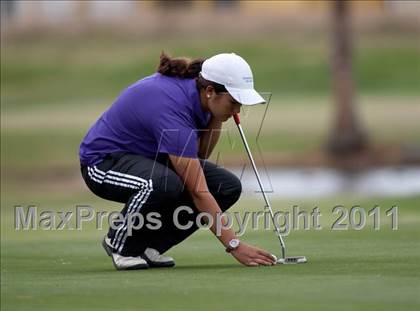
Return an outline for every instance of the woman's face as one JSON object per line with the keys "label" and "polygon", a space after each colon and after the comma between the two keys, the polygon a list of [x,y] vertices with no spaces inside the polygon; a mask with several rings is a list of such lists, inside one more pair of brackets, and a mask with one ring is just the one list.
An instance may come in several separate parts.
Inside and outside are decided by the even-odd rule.
{"label": "woman's face", "polygon": [[211,113],[212,113],[213,117],[223,122],[227,121],[231,117],[236,113],[239,113],[241,108],[241,104],[236,101],[230,94],[226,92],[216,93],[213,91],[211,92],[207,92],[207,106]]}

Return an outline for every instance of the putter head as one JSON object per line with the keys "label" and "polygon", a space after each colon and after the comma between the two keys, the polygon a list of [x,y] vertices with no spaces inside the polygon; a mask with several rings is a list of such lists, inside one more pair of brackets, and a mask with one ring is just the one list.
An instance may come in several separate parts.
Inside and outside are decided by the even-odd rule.
{"label": "putter head", "polygon": [[277,264],[298,264],[305,263],[307,262],[307,258],[304,256],[298,256],[294,257],[289,257],[281,258],[277,260]]}

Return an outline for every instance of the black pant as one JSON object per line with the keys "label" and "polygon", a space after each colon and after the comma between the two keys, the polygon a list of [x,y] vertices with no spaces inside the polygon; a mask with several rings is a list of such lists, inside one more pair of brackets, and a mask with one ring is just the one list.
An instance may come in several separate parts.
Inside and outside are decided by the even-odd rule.
{"label": "black pant", "polygon": [[[123,221],[114,224],[118,226],[117,230],[110,228],[108,234],[114,247],[118,253],[127,256],[137,256],[143,253],[147,247],[154,248],[163,253],[189,236],[198,229],[196,222],[196,218],[199,212],[193,203],[182,181],[173,168],[167,155],[162,153],[155,160],[139,155],[120,153],[109,154],[100,164],[93,166],[81,166],[82,175],[89,189],[95,194],[104,199],[124,203],[126,203],[121,213],[124,217]],[[210,192],[218,203],[222,211],[226,211],[230,207],[239,199],[242,190],[240,180],[232,173],[206,160],[200,160],[208,187]],[[129,215],[141,214],[147,224],[146,214],[157,211],[162,225],[158,230],[148,228],[144,225],[139,229],[133,230],[130,236],[127,220]],[[177,218],[181,225],[187,225],[191,220],[194,224],[188,229],[184,230],[177,227],[173,220],[173,213],[178,206],[188,206],[193,210],[193,214],[183,211],[179,213]],[[138,226],[138,220],[132,226]]]}

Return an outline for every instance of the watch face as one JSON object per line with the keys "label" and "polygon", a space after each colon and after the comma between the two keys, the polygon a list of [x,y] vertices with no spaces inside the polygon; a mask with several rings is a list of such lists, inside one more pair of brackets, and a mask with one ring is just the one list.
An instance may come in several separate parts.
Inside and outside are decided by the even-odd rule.
{"label": "watch face", "polygon": [[240,241],[237,239],[232,239],[229,243],[229,245],[230,247],[235,249],[236,248],[239,246]]}

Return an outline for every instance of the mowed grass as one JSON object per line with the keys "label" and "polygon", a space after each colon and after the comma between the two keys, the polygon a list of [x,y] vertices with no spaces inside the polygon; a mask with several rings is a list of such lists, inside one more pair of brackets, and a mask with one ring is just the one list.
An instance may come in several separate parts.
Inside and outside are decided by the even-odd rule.
{"label": "mowed grass", "polygon": [[[295,230],[286,238],[289,255],[306,255],[310,261],[305,265],[297,265],[249,268],[240,266],[233,258],[226,254],[217,240],[207,231],[200,231],[167,253],[175,258],[177,265],[172,269],[155,269],[123,272],[115,271],[110,260],[101,247],[99,242],[106,229],[96,230],[93,223],[84,224],[83,230],[43,231],[14,231],[13,226],[13,203],[25,205],[34,202],[26,198],[14,201],[10,198],[2,203],[2,244],[1,260],[2,294],[1,305],[4,310],[102,310],[116,307],[120,310],[160,310],[170,308],[174,310],[223,310],[227,307],[242,310],[274,310],[290,308],[294,310],[394,310],[398,308],[406,310],[418,310],[420,305],[419,290],[420,269],[418,262],[420,255],[419,198],[366,200],[342,199],[300,203],[301,210],[311,211],[316,205],[320,207],[322,214],[321,220],[322,230]],[[359,203],[367,212],[377,203],[381,206],[381,230],[374,231],[371,217],[363,230],[331,231],[330,227],[337,217],[330,212],[335,204],[343,204],[348,208]],[[75,198],[38,200],[38,212],[49,209],[61,211],[67,209],[74,210],[74,202],[89,204],[97,211],[104,210],[108,211],[119,208],[116,204],[94,199],[90,196],[80,196]],[[278,243],[274,234],[261,228],[257,231],[248,229],[242,239],[278,254]],[[262,204],[260,199],[242,198],[231,212],[259,211]],[[395,204],[399,206],[398,230],[391,230],[391,220],[384,212]],[[275,201],[273,205],[276,210],[283,208],[288,209],[297,202]]]}

